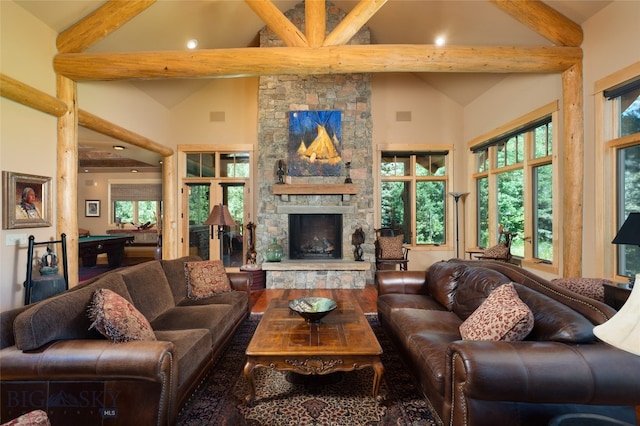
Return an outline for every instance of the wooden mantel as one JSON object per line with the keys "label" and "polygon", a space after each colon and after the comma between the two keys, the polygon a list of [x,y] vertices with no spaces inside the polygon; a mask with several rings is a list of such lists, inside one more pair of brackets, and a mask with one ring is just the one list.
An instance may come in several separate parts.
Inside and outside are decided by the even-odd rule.
{"label": "wooden mantel", "polygon": [[283,201],[288,201],[288,195],[343,195],[343,201],[349,201],[350,195],[354,195],[358,193],[358,184],[275,184],[271,186],[273,195],[280,195]]}

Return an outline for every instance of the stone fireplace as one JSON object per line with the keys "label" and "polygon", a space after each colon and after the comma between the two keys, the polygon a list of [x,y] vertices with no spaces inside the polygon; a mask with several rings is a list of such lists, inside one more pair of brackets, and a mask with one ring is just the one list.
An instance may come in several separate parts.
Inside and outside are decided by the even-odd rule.
{"label": "stone fireplace", "polygon": [[[366,282],[372,282],[375,260],[373,244],[373,190],[371,165],[373,161],[371,108],[371,76],[367,74],[338,74],[334,75],[292,75],[260,76],[258,103],[259,118],[258,123],[257,184],[256,248],[258,259],[267,275],[267,288],[363,288]],[[305,110],[340,110],[342,114],[342,136],[340,157],[344,163],[351,162],[350,175],[355,190],[351,191],[341,189],[334,192],[326,188],[343,187],[346,176],[323,176],[285,177],[286,184],[278,184],[278,163],[288,164],[289,112]],[[350,237],[358,226],[365,230],[364,261],[355,261]],[[274,238],[283,246],[284,256],[282,262],[265,262],[264,252]],[[327,1],[327,35],[347,15]],[[260,47],[284,46],[282,41],[266,27],[260,31]],[[304,33],[304,2],[284,14]],[[290,221],[304,221],[311,216],[322,222],[313,233],[306,234],[308,226],[302,223],[303,231],[291,231]],[[370,44],[369,30],[365,26],[352,39],[350,44]],[[287,191],[295,187],[305,187],[310,191]],[[329,217],[339,216],[341,223],[329,222]],[[329,232],[327,228],[340,228]]]}

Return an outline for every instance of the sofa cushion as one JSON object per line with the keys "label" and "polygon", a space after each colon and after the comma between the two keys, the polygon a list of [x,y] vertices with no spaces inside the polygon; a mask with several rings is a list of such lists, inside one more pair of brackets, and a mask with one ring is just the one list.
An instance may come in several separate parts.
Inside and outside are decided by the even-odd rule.
{"label": "sofa cushion", "polygon": [[197,256],[186,256],[177,259],[165,260],[160,260],[161,264],[171,288],[174,298],[174,303],[177,305],[186,299],[187,295],[186,288],[186,277],[184,267],[184,262],[203,260]]}
{"label": "sofa cushion", "polygon": [[436,262],[428,268],[428,290],[432,297],[448,310],[453,310],[454,298],[458,283],[458,279],[463,271],[467,269],[466,265],[457,263],[441,262]]}
{"label": "sofa cushion", "polygon": [[534,324],[534,316],[528,306],[520,300],[513,284],[505,284],[494,289],[483,303],[460,325],[460,333],[463,339],[468,340],[518,341],[523,339],[532,331]]}
{"label": "sofa cushion", "polygon": [[130,303],[121,296],[108,289],[99,289],[94,292],[92,301],[88,309],[89,318],[92,320],[91,328],[95,327],[100,333],[113,342],[117,343],[138,340],[150,341],[156,339],[150,324],[146,318]]}
{"label": "sofa cushion", "polygon": [[77,287],[40,302],[18,315],[14,322],[15,343],[19,350],[33,350],[55,340],[86,339],[98,339],[102,337],[98,331],[89,329],[91,322],[87,314],[87,307],[92,299],[94,291],[99,288],[104,288],[112,290],[131,302],[131,298],[122,277],[118,274],[110,273],[85,286]]}
{"label": "sofa cushion", "polygon": [[412,309],[431,310],[440,311],[446,311],[446,309],[431,297],[423,294],[407,294],[390,293],[379,296],[377,301],[378,315],[389,319],[392,310],[409,308]]}
{"label": "sofa cushion", "polygon": [[512,282],[509,278],[499,272],[493,270],[480,267],[470,267],[463,271],[458,280],[458,284],[454,298],[453,310],[462,320],[466,320],[484,301],[493,290],[500,285]]}
{"label": "sofa cushion", "polygon": [[521,300],[528,305],[534,315],[534,328],[527,338],[527,340],[545,341],[553,341],[571,343],[584,343],[596,341],[593,332],[593,324],[581,314],[560,302],[518,283],[514,283],[514,287],[518,293]]}
{"label": "sofa cushion", "polygon": [[42,410],[33,410],[3,424],[0,426],[50,426],[50,421],[46,412]]}
{"label": "sofa cushion", "polygon": [[558,278],[551,281],[552,283],[582,295],[599,301],[604,302],[604,284],[610,284],[613,282],[607,279],[595,278],[580,278]]}
{"label": "sofa cushion", "polygon": [[396,236],[390,237],[378,237],[377,241],[380,249],[380,259],[404,259],[403,242],[403,235],[401,234]]}
{"label": "sofa cushion", "polygon": [[204,364],[209,361],[212,351],[212,340],[209,331],[205,329],[187,329],[183,330],[162,330],[156,331],[157,340],[173,342],[178,362],[178,389],[184,382],[191,382],[193,375],[201,372]]}
{"label": "sofa cushion", "polygon": [[187,287],[187,297],[194,300],[211,297],[216,294],[232,291],[229,280],[222,260],[214,260],[208,261],[185,262],[184,265]]}
{"label": "sofa cushion", "polygon": [[123,277],[131,297],[133,304],[150,322],[165,311],[175,306],[172,291],[163,269],[159,261],[150,261],[129,267],[119,272]]}

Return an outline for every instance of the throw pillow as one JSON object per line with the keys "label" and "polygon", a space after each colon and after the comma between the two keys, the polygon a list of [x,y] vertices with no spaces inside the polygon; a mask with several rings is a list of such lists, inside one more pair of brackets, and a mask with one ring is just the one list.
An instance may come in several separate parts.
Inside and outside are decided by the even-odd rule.
{"label": "throw pillow", "polygon": [[156,340],[153,330],[148,320],[129,302],[118,294],[108,289],[101,288],[94,292],[91,303],[88,310],[89,317],[92,322],[90,329],[95,327],[102,335],[116,343],[137,340],[145,340],[147,341]]}
{"label": "throw pillow", "polygon": [[498,258],[500,259],[507,258],[509,253],[509,248],[503,243],[498,243],[498,244],[487,249],[483,252],[482,257]]}
{"label": "throw pillow", "polygon": [[228,276],[221,260],[214,260],[212,261],[203,261],[185,262],[184,265],[186,277],[187,289],[187,296],[192,299],[196,300],[213,296],[218,293],[228,292],[232,290]]}
{"label": "throw pillow", "polygon": [[380,258],[385,259],[404,259],[403,244],[403,234],[391,237],[378,237],[378,243],[380,250]]}
{"label": "throw pillow", "polygon": [[42,410],[35,410],[24,414],[15,419],[1,425],[2,426],[50,426],[50,421],[47,414]]}
{"label": "throw pillow", "polygon": [[604,284],[610,284],[613,282],[607,279],[595,278],[583,278],[580,277],[576,278],[560,278],[554,279],[550,282],[582,295],[599,301],[604,302]]}
{"label": "throw pillow", "polygon": [[532,331],[534,324],[534,316],[529,308],[518,296],[513,284],[509,283],[500,286],[493,290],[482,304],[460,325],[460,332],[463,339],[468,340],[518,341],[523,339]]}

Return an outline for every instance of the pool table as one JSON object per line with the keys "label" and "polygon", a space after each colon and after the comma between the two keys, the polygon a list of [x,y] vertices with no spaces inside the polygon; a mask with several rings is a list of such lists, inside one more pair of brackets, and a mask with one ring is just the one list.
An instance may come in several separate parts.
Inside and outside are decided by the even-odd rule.
{"label": "pool table", "polygon": [[129,245],[134,240],[134,236],[130,235],[124,235],[113,234],[109,235],[94,235],[79,237],[79,256],[82,260],[82,266],[87,267],[96,266],[97,255],[103,253],[107,254],[109,266],[116,267],[121,265],[124,257],[124,251],[125,245]]}

